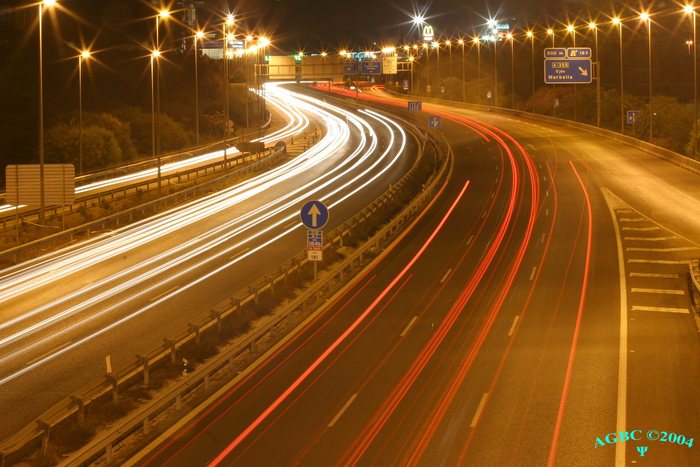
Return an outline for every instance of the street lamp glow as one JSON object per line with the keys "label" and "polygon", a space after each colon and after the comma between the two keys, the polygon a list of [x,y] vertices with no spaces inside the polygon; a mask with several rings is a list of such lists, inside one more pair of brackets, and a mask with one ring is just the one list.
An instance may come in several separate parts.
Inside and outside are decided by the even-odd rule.
{"label": "street lamp glow", "polygon": [[245,37],[246,42],[247,41],[249,41],[249,42],[254,40],[254,37],[250,34]]}
{"label": "street lamp glow", "polygon": [[694,6],[688,4],[683,7],[683,11],[687,14],[692,14],[694,11]]}
{"label": "street lamp glow", "polygon": [[436,41],[431,44],[432,46],[432,48],[438,48],[440,46],[439,42]]}
{"label": "street lamp glow", "polygon": [[270,39],[269,39],[265,37],[260,37],[259,40],[259,45],[262,47],[266,47],[270,45],[271,43]]}
{"label": "street lamp glow", "polygon": [[480,42],[480,38],[478,36],[474,36],[476,37],[473,37],[472,42],[476,44]]}
{"label": "street lamp glow", "polygon": [[57,0],[44,0],[43,3],[43,5],[47,7],[51,7],[55,5],[57,2]]}
{"label": "street lamp glow", "polygon": [[408,45],[406,45],[402,48],[406,51],[409,51],[410,50],[410,46]]}
{"label": "street lamp glow", "polygon": [[202,39],[206,36],[205,35],[203,31],[197,31],[195,35],[196,38],[201,40]]}
{"label": "street lamp glow", "polygon": [[533,35],[534,35],[532,31],[528,30],[527,32],[526,30],[526,36],[529,38],[533,37]]}
{"label": "street lamp glow", "polygon": [[464,44],[464,40],[460,38],[460,40],[459,38],[457,42],[459,45],[463,45]]}
{"label": "street lamp glow", "polygon": [[547,35],[552,35],[554,34],[554,30],[552,28],[548,28],[546,31]]}
{"label": "street lamp glow", "polygon": [[451,42],[450,40],[446,40],[445,43],[446,46],[451,46]]}
{"label": "street lamp glow", "polygon": [[649,20],[650,16],[648,12],[642,12],[639,16],[640,20],[645,21],[645,22]]}
{"label": "street lamp glow", "polygon": [[167,10],[162,10],[159,12],[159,16],[164,19],[168,18],[170,16],[170,12]]}
{"label": "street lamp glow", "polygon": [[321,56],[324,57],[328,56],[327,55],[327,53],[325,52],[321,52]]}
{"label": "street lamp glow", "polygon": [[419,14],[412,17],[412,21],[414,24],[414,25],[418,26],[422,25],[425,21],[425,20],[424,16]]}
{"label": "street lamp glow", "polygon": [[156,59],[157,59],[161,56],[161,52],[159,50],[156,50],[152,51],[151,56]]}
{"label": "street lamp glow", "polygon": [[595,30],[597,28],[597,24],[594,22],[589,22],[588,24],[588,28],[592,30]]}
{"label": "street lamp glow", "polygon": [[612,20],[612,24],[614,25],[618,25],[622,22],[621,21],[619,17],[613,17]]}
{"label": "street lamp glow", "polygon": [[91,56],[91,52],[88,50],[83,50],[80,55],[82,59],[87,59]]}
{"label": "street lamp glow", "polygon": [[234,34],[230,33],[228,34],[227,34],[226,38],[228,42],[232,42],[236,39],[235,38]]}
{"label": "street lamp glow", "polygon": [[567,25],[566,30],[570,33],[574,32],[574,26],[570,24],[571,25]]}
{"label": "street lamp glow", "polygon": [[427,43],[423,43],[422,46],[423,49],[427,49],[428,48],[428,44]]}
{"label": "street lamp glow", "polygon": [[507,32],[506,37],[508,40],[512,40],[513,38],[513,37],[512,33],[508,33]]}
{"label": "street lamp glow", "polygon": [[487,22],[487,26],[492,29],[494,29],[496,28],[498,23],[497,22],[495,19],[489,19]]}
{"label": "street lamp glow", "polygon": [[226,24],[230,26],[234,24],[235,20],[234,15],[230,13],[229,13],[226,18]]}
{"label": "street lamp glow", "polygon": [[413,47],[414,50],[417,50],[419,48],[417,44],[414,44]]}

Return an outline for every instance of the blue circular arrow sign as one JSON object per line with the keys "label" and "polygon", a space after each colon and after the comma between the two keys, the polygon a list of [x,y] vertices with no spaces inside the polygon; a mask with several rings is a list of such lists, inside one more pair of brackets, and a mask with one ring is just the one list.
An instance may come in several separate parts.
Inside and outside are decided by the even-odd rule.
{"label": "blue circular arrow sign", "polygon": [[329,219],[329,212],[327,207],[319,201],[314,200],[306,203],[301,210],[300,215],[302,223],[309,229],[315,229],[315,230],[323,228],[327,223]]}

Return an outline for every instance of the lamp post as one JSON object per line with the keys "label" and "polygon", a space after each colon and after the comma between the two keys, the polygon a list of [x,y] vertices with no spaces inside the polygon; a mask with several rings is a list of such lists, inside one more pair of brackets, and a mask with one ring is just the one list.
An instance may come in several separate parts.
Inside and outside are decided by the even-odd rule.
{"label": "lamp post", "polygon": [[514,109],[515,107],[515,90],[514,92],[515,84],[514,61],[514,37],[512,33],[506,33],[506,39],[510,41],[511,61],[511,108]]}
{"label": "lamp post", "polygon": [[42,225],[45,221],[45,180],[44,125],[44,103],[43,80],[43,22],[44,6],[51,8],[56,4],[56,0],[44,0],[39,2],[38,6],[39,22],[39,154],[40,176],[40,197],[39,220]]}
{"label": "lamp post", "polygon": [[413,92],[414,69],[415,59],[413,56],[410,56],[409,55],[408,60],[410,64],[410,92]]}
{"label": "lamp post", "polygon": [[440,67],[440,45],[439,41],[435,41],[432,43],[432,47],[436,49],[437,57],[437,82],[438,90],[437,88],[438,97],[440,97],[441,78]]}
{"label": "lamp post", "polygon": [[234,25],[235,20],[233,14],[229,13],[223,25],[223,33],[222,37],[223,45],[223,64],[224,80],[223,79],[224,92],[224,162],[227,158],[229,127],[229,60],[230,56],[228,48],[229,40],[233,38],[233,35],[229,33],[229,29]]}
{"label": "lamp post", "polygon": [[161,183],[161,178],[160,149],[157,140],[158,119],[156,90],[157,76],[156,77],[157,63],[161,54],[159,50],[153,50],[150,55],[151,94],[151,103],[152,123],[151,127],[152,131],[152,158],[157,160],[158,185],[159,193],[160,195]]}
{"label": "lamp post", "polygon": [[79,104],[79,174],[82,175],[83,171],[83,119],[82,114],[83,102],[82,81],[83,83],[82,74],[83,62],[91,57],[91,52],[88,50],[83,50],[78,57]]}
{"label": "lamp post", "polygon": [[[572,35],[573,47],[576,47],[576,32],[575,28],[572,24],[568,24],[566,28],[567,32],[568,32]],[[578,88],[576,84],[574,84],[574,120],[578,122],[577,113],[577,103],[578,105],[577,90]]]}
{"label": "lamp post", "polygon": [[195,75],[195,118],[196,140],[196,145],[199,146],[200,142],[200,123],[199,100],[199,76],[198,69],[199,41],[203,39],[205,35],[203,31],[196,31],[194,38],[194,53]]}
{"label": "lamp post", "polygon": [[449,41],[449,39],[445,41],[445,44],[448,48],[448,53],[449,71],[449,75],[447,76],[452,76],[452,55],[451,48],[452,44],[450,39]]}
{"label": "lamp post", "polygon": [[649,142],[653,144],[653,115],[652,92],[652,72],[651,68],[652,64],[652,55],[651,20],[650,16],[648,12],[642,12],[638,18],[646,24],[648,34],[648,77],[649,99]]}
{"label": "lamp post", "polygon": [[155,17],[156,41],[153,50],[153,56],[156,60],[151,62],[155,67],[155,71],[151,70],[154,74],[155,86],[155,137],[155,150],[157,161],[157,184],[159,197],[162,196],[162,185],[160,147],[161,145],[160,136],[160,65],[161,45],[159,31],[159,25],[161,20],[166,20],[170,15],[170,11],[163,9]]}
{"label": "lamp post", "polygon": [[548,28],[546,31],[547,35],[550,36],[551,36],[552,44],[552,48],[556,47],[555,46],[555,33],[553,29],[554,28]]}
{"label": "lamp post", "polygon": [[621,125],[620,130],[622,134],[624,134],[625,126],[624,99],[624,78],[623,55],[623,49],[622,22],[619,17],[613,17],[612,22],[613,25],[617,26],[618,30],[619,54],[620,80],[620,123]]}
{"label": "lamp post", "polygon": [[481,95],[481,60],[480,47],[481,41],[479,36],[475,36],[471,41],[476,44],[477,48],[477,86],[478,94],[477,103],[480,103]]}
{"label": "lamp post", "polygon": [[465,42],[463,38],[458,39],[458,43],[461,47],[462,51],[462,101],[466,103],[466,77],[465,46]]}
{"label": "lamp post", "polygon": [[535,88],[534,53],[534,34],[532,30],[528,30],[525,35],[530,39],[531,45],[531,110],[534,114],[534,100]]}
{"label": "lamp post", "polygon": [[697,160],[697,150],[698,128],[697,129],[698,116],[697,68],[696,23],[696,16],[695,7],[692,5],[684,5],[684,13],[691,15],[692,37],[693,68],[693,85],[694,107],[694,121],[693,128],[695,128],[695,136],[693,146],[693,155]]}
{"label": "lamp post", "polygon": [[595,22],[589,22],[588,26],[590,30],[594,31],[595,42],[595,46],[596,80],[596,125],[600,128],[601,120],[601,106],[600,108],[601,100],[601,70],[599,54],[598,43],[598,30],[597,26]]}
{"label": "lamp post", "polygon": [[493,35],[494,51],[494,107],[498,107],[498,77],[497,56],[497,45],[499,38],[497,33]]}
{"label": "lamp post", "polygon": [[429,58],[430,48],[427,43],[424,42],[422,46],[426,53],[426,93],[429,97],[432,89],[430,78],[430,63]]}

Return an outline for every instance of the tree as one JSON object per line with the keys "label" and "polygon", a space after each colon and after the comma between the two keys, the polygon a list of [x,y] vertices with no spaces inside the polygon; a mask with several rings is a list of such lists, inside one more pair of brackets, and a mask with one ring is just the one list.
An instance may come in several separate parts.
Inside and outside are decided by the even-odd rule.
{"label": "tree", "polygon": [[[122,161],[122,153],[116,138],[112,132],[102,127],[90,125],[83,128],[82,136],[83,142],[83,167],[87,169],[102,168]],[[54,162],[79,164],[79,129],[77,125],[71,124],[59,123],[48,130],[45,145],[47,160]]]}
{"label": "tree", "polygon": [[[683,152],[687,147],[693,124],[692,112],[685,106],[679,103],[677,98],[665,96],[653,96],[653,143],[677,152]],[[638,138],[649,140],[649,105],[642,108],[636,122],[636,133]]]}

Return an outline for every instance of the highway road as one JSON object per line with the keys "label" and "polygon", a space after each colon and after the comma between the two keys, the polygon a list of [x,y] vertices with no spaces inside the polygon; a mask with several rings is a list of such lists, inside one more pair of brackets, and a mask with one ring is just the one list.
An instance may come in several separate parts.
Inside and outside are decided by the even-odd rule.
{"label": "highway road", "polygon": [[125,366],[138,354],[143,354],[161,346],[165,337],[173,336],[209,315],[208,311],[304,248],[304,235],[298,211],[307,200],[318,199],[328,204],[332,213],[329,229],[350,218],[377,197],[410,168],[415,157],[416,141],[394,121],[374,112],[345,110],[280,86],[272,86],[267,95],[286,102],[325,130],[317,145],[269,171],[221,191],[83,243],[77,244],[5,270],[0,274],[0,408],[4,415],[0,436],[6,436],[85,383],[103,377],[105,355],[110,355],[114,368]]}
{"label": "highway road", "polygon": [[[441,114],[444,132],[454,150],[454,169],[443,191],[410,230],[322,309],[312,323],[146,447],[128,465],[459,465],[504,466],[700,465],[698,446],[688,446],[700,425],[698,338],[688,307],[683,262],[700,254],[700,178],[651,155],[590,134],[490,113],[425,103],[419,118]],[[367,102],[405,114],[405,101],[383,94],[361,94]],[[634,438],[627,443],[617,443],[627,435]]]}

